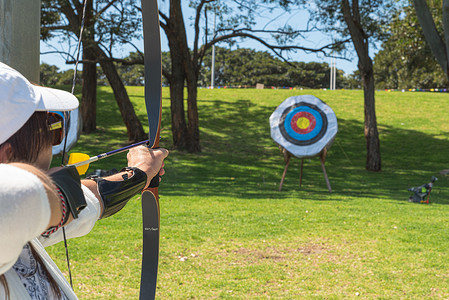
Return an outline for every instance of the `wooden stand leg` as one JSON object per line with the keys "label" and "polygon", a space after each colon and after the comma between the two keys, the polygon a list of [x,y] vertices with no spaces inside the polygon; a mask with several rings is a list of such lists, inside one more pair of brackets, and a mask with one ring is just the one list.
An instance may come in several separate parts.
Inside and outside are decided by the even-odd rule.
{"label": "wooden stand leg", "polygon": [[302,186],[302,182],[303,172],[304,159],[301,160],[300,175],[300,180],[299,184],[300,188]]}
{"label": "wooden stand leg", "polygon": [[321,165],[322,169],[325,179],[329,192],[332,192],[330,184],[325,167],[326,151],[327,150],[323,150],[323,151],[320,156]]}
{"label": "wooden stand leg", "polygon": [[283,184],[286,174],[289,164],[290,160],[290,158],[292,157],[288,156],[286,158],[286,163],[283,174],[281,180],[279,188],[279,191],[281,191]]}

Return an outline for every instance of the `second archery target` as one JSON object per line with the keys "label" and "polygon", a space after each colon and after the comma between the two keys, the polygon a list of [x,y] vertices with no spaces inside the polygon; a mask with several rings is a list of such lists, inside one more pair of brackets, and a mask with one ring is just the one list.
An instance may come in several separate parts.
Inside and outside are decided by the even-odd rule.
{"label": "second archery target", "polygon": [[302,95],[288,98],[277,107],[270,117],[271,133],[272,138],[280,145],[295,156],[300,158],[313,157],[321,153],[324,148],[328,148],[332,143],[338,130],[337,120],[335,114],[331,108],[322,101],[316,97],[311,95]]}

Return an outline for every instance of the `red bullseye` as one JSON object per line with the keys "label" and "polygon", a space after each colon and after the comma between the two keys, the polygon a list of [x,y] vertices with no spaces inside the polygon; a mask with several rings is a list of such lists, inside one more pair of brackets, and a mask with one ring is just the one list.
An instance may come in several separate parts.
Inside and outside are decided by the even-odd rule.
{"label": "red bullseye", "polygon": [[309,133],[314,129],[316,125],[316,121],[315,117],[311,114],[307,112],[303,111],[301,111],[294,115],[291,121],[291,128],[296,132],[300,134],[305,134]]}

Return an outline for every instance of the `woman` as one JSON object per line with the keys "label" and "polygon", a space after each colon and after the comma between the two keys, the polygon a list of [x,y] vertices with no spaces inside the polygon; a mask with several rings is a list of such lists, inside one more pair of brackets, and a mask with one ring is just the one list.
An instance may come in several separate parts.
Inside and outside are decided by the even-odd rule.
{"label": "woman", "polygon": [[[130,198],[110,197],[115,192],[126,187],[131,194],[135,194],[148,185],[150,181],[158,172],[163,175],[163,160],[169,154],[166,149],[151,150],[141,146],[131,149],[128,155],[128,167],[116,174],[100,180],[82,180],[80,185],[79,177],[67,173],[68,168],[55,170],[51,172],[56,185],[41,171],[49,168],[52,156],[52,146],[61,142],[64,135],[64,115],[58,112],[75,109],[78,105],[77,99],[69,93],[57,90],[33,86],[20,73],[0,62],[0,150],[0,180],[0,239],[2,243],[0,250],[0,299],[78,299],[63,275],[45,251],[44,246],[48,246],[62,240],[62,226],[64,226],[68,238],[85,235],[92,229],[96,221],[103,216],[109,216],[121,209]],[[73,209],[73,203],[83,202],[82,209]]]}

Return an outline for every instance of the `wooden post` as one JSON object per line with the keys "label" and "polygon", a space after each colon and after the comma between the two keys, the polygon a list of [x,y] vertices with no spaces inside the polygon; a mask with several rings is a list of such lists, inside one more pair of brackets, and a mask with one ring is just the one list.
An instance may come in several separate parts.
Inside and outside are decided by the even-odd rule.
{"label": "wooden post", "polygon": [[[281,191],[286,175],[287,171],[291,158],[293,155],[284,148],[283,147],[279,145],[279,148],[283,154],[285,165],[282,177],[280,182],[279,191]],[[325,147],[320,154],[319,153],[321,165],[324,176],[329,192],[333,192],[332,191],[330,184],[325,167],[325,162],[327,154],[327,150]],[[301,159],[300,176],[300,180],[299,185],[301,188],[302,184],[303,170],[304,162],[304,158]]]}
{"label": "wooden post", "polygon": [[286,159],[286,163],[283,174],[281,180],[279,188],[279,191],[281,191],[283,184],[286,174],[289,164],[291,157],[289,154]]}
{"label": "wooden post", "polygon": [[35,83],[39,83],[40,65],[40,16],[41,0],[0,0],[0,61],[9,65],[21,73],[29,80]]}
{"label": "wooden post", "polygon": [[302,186],[302,182],[303,172],[304,159],[301,159],[300,175],[300,181],[299,185],[300,187]]}
{"label": "wooden post", "polygon": [[332,191],[330,184],[325,167],[325,161],[327,153],[327,150],[325,149],[321,152],[320,157],[321,165],[322,169],[325,179],[329,192],[333,192]]}

